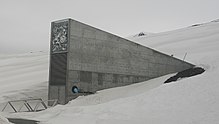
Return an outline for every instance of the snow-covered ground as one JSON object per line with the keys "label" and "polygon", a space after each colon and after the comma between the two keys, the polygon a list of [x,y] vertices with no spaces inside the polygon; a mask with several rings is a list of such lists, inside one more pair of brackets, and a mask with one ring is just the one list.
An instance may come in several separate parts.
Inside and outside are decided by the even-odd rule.
{"label": "snow-covered ground", "polygon": [[[3,115],[9,117],[16,117],[34,119],[41,121],[42,124],[62,124],[76,123],[83,124],[87,123],[92,124],[146,124],[144,123],[153,124],[215,124],[219,122],[219,76],[219,22],[215,21],[196,26],[191,26],[186,28],[173,31],[147,35],[139,37],[128,37],[133,41],[158,50],[168,54],[172,54],[176,57],[182,59],[187,52],[186,60],[192,63],[205,68],[207,70],[203,74],[188,78],[182,79],[176,82],[162,85],[162,83],[172,75],[168,75],[140,83],[128,86],[109,89],[100,91],[93,95],[86,96],[82,96],[70,102],[66,105],[57,105],[56,107],[35,113],[19,113],[15,114],[1,113]],[[1,105],[8,100],[29,97],[43,97],[45,100],[47,95],[48,69],[48,53],[28,53],[30,54],[16,55],[0,55],[0,103]]]}
{"label": "snow-covered ground", "polygon": [[0,116],[0,124],[10,124],[8,120],[4,117],[1,115]]}
{"label": "snow-covered ground", "polygon": [[[46,53],[28,53],[30,54],[9,55],[0,55],[0,107],[2,107],[3,103],[10,100],[15,100],[23,98],[31,97],[35,97],[35,95],[39,96],[45,99],[47,99],[47,93],[47,89],[48,83],[47,85],[48,75],[48,54]],[[39,92],[36,95],[35,92]]]}

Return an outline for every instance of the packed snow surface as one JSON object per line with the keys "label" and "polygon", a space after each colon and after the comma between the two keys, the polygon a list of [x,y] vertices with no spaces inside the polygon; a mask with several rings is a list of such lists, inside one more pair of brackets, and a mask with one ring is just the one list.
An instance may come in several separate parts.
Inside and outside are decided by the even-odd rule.
{"label": "packed snow surface", "polygon": [[8,120],[0,114],[0,124],[10,124]]}
{"label": "packed snow surface", "polygon": [[[146,124],[144,123],[153,124],[215,124],[219,122],[219,75],[219,21],[212,21],[212,22],[173,31],[136,37],[129,37],[129,39],[146,46],[150,47],[181,59],[184,57],[185,53],[187,53],[185,60],[206,69],[206,70],[203,74],[188,78],[185,78],[173,83],[165,84],[162,83],[172,75],[168,75],[140,83],[127,86],[114,88],[100,91],[93,95],[86,96],[82,96],[70,102],[66,105],[57,105],[56,107],[35,113],[24,113],[10,114],[4,113],[5,116],[14,117],[26,118],[38,120],[43,124],[67,124],[71,123],[86,124]],[[47,95],[48,69],[48,57],[47,53],[29,53],[31,54],[15,55],[0,55],[0,104],[3,105],[7,100],[30,97],[42,97],[47,98],[43,95]]]}

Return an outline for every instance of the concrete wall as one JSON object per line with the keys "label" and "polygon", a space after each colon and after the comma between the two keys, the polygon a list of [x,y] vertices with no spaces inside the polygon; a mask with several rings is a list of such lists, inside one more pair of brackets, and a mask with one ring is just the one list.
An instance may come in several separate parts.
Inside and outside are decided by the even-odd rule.
{"label": "concrete wall", "polygon": [[126,85],[143,81],[156,77],[175,72],[181,71],[185,69],[191,68],[191,64],[182,61],[172,57],[151,49],[140,45],[122,38],[95,28],[73,20],[71,20],[69,26],[70,24],[70,43],[68,55],[68,64],[69,70],[67,92],[67,96],[73,95],[71,89],[72,86],[78,86],[81,90],[86,92],[89,91],[94,92],[102,89]]}
{"label": "concrete wall", "polygon": [[78,94],[72,93],[72,86],[76,86],[83,92],[94,92],[102,89],[126,85],[143,81],[147,80],[164,75],[184,70],[192,67],[193,65],[164,54],[154,50],[130,41],[125,39],[103,31],[79,22],[72,20],[68,20],[69,29],[68,34],[69,32],[68,38],[69,38],[67,54],[67,63],[66,102],[76,97]]}

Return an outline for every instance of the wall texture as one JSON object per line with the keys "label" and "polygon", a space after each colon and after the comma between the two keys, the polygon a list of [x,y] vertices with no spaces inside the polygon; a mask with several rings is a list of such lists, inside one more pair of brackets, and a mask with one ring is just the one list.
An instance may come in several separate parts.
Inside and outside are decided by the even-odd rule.
{"label": "wall texture", "polygon": [[[147,80],[164,75],[171,73],[177,72],[193,67],[193,65],[170,56],[122,38],[106,32],[87,25],[71,19],[66,19],[68,20],[63,20],[52,23],[51,44],[50,74],[49,98],[52,99],[58,98],[61,105],[76,97],[79,95],[89,92],[94,92],[98,90],[114,87],[122,86]],[[57,69],[54,71],[53,63],[63,63],[65,58],[60,59],[54,61],[54,56],[63,56],[63,54],[67,54],[66,63],[66,71],[61,70],[63,69],[63,64],[58,64]],[[54,73],[58,73],[55,71],[62,71],[60,72],[65,75],[65,83],[58,82],[51,79],[55,79]],[[81,92],[76,94],[72,92],[72,86],[77,86]],[[59,98],[61,92],[65,94],[65,100]],[[63,32],[61,33],[57,33],[54,37],[54,32]],[[53,43],[58,41],[61,43]],[[65,88],[57,88],[65,86]],[[54,62],[56,61],[62,61],[60,62]],[[59,28],[63,26],[63,28]],[[64,48],[62,49],[62,45]]]}

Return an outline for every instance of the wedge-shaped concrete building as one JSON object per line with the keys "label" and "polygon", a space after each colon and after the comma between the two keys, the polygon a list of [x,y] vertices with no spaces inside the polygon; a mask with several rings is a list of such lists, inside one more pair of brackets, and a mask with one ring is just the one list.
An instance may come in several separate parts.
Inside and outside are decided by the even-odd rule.
{"label": "wedge-shaped concrete building", "polygon": [[50,59],[49,88],[49,99],[58,99],[58,104],[66,104],[69,100],[73,99],[82,94],[93,93],[98,90],[115,87],[127,85],[144,81],[167,74],[181,71],[193,67],[193,65],[184,61],[178,59],[152,49],[138,44],[128,40],[106,32],[96,28],[71,19],[65,19],[53,22],[52,21],[51,28]]}

